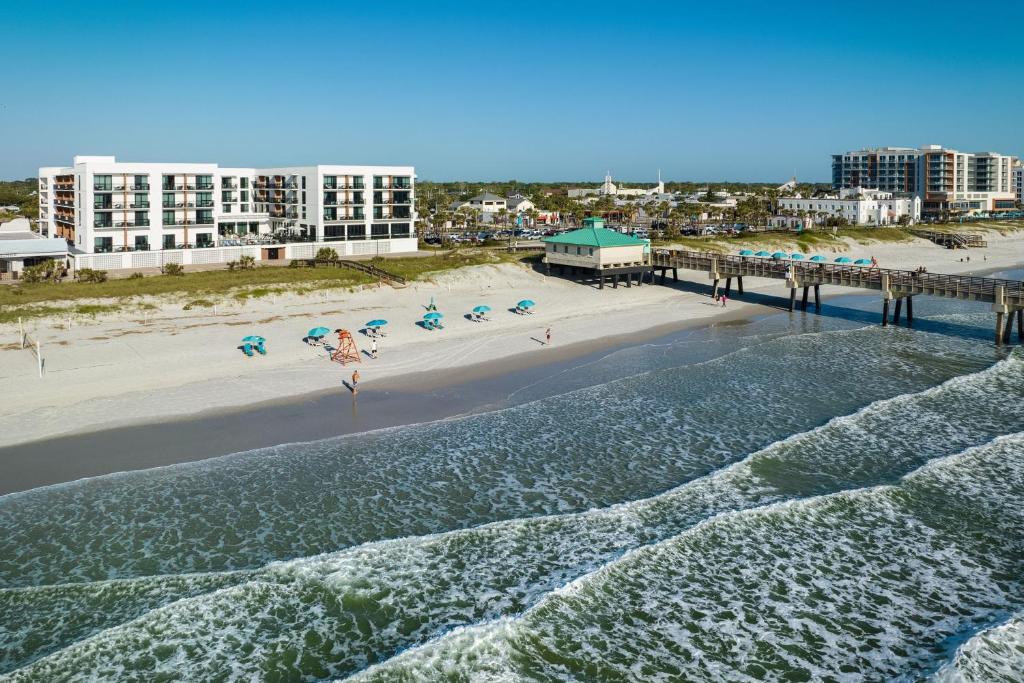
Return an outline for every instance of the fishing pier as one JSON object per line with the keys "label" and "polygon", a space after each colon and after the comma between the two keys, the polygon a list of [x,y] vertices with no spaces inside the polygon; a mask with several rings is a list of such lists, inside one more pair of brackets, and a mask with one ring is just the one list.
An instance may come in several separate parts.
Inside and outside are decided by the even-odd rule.
{"label": "fishing pier", "polygon": [[881,326],[890,325],[890,308],[892,324],[899,324],[905,304],[907,326],[913,325],[913,297],[923,295],[989,303],[995,315],[995,340],[997,344],[1009,343],[1016,319],[1018,343],[1024,339],[1024,282],[963,275],[949,275],[855,265],[749,256],[738,256],[687,250],[659,249],[650,254],[650,271],[651,283],[659,274],[663,285],[670,270],[674,280],[678,280],[678,269],[706,272],[712,282],[715,295],[720,291],[729,297],[734,279],[738,294],[743,294],[743,277],[754,277],[784,280],[789,290],[789,311],[795,310],[798,290],[801,290],[800,306],[807,311],[809,294],[813,291],[815,310],[820,312],[820,285],[830,285],[880,291],[882,300]]}

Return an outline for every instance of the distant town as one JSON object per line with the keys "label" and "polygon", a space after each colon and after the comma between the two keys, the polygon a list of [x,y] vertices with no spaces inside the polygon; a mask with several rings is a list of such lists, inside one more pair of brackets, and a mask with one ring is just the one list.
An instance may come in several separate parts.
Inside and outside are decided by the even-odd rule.
{"label": "distant town", "polygon": [[1014,156],[992,152],[964,152],[936,145],[918,147],[884,147],[832,154],[830,184],[801,182],[795,177],[784,183],[687,183],[663,181],[658,171],[648,186],[616,181],[609,170],[601,184],[432,182],[417,179],[414,166],[325,165],[273,168],[236,168],[207,163],[135,163],[104,156],[76,156],[68,167],[41,167],[37,178],[2,184],[0,278],[14,279],[22,269],[49,260],[63,260],[71,272],[82,268],[112,270],[227,263],[244,256],[264,263],[313,257],[320,247],[332,248],[341,257],[376,256],[416,252],[423,245],[503,243],[509,245],[578,228],[586,217],[599,217],[611,228],[644,239],[673,239],[760,230],[807,230],[853,226],[890,226],[1021,217],[1024,198],[1024,165]]}

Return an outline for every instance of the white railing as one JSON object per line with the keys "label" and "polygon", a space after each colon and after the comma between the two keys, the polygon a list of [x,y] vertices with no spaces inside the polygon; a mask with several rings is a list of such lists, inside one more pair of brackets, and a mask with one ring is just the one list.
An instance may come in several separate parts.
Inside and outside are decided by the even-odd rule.
{"label": "white railing", "polygon": [[239,260],[240,256],[250,256],[260,262],[270,255],[268,250],[284,250],[283,259],[312,259],[321,248],[331,248],[342,258],[353,256],[367,256],[417,251],[417,237],[391,239],[344,242],[311,242],[229,247],[120,252],[97,254],[74,254],[75,269],[89,268],[100,270],[118,270],[162,267],[165,263],[176,263],[184,266],[216,264]]}

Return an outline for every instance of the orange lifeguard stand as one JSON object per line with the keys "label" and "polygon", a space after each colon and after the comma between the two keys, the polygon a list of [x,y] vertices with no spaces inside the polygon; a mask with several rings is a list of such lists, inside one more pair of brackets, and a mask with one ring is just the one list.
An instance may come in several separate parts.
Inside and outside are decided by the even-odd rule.
{"label": "orange lifeguard stand", "polygon": [[350,362],[361,362],[360,355],[350,331],[343,329],[334,330],[339,334],[339,341],[338,346],[332,353],[330,357],[332,361],[336,361],[344,365]]}

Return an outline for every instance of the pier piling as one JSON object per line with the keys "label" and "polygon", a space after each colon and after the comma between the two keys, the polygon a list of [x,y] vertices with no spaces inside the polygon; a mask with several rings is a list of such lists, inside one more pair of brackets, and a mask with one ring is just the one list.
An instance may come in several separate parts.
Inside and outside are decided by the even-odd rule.
{"label": "pier piling", "polygon": [[720,280],[716,277],[713,281],[713,285],[712,298],[716,300],[718,299],[718,295],[719,285]]}
{"label": "pier piling", "polygon": [[902,307],[902,298],[896,299],[893,315],[893,325],[899,325]]}
{"label": "pier piling", "polygon": [[804,286],[802,293],[802,310],[806,311],[808,306],[808,302],[809,286]]}
{"label": "pier piling", "polygon": [[1014,316],[1012,312],[1007,315],[1005,326],[1003,330],[1003,342],[1007,344],[1011,342],[1013,326],[1014,322]]}
{"label": "pier piling", "polygon": [[790,312],[794,311],[795,307],[796,288],[791,288],[790,292],[789,307]]}
{"label": "pier piling", "polygon": [[814,297],[816,313],[820,313],[820,285],[816,284],[814,287]]}
{"label": "pier piling", "polygon": [[882,326],[884,327],[888,326],[889,308],[889,299],[883,299],[882,322]]}
{"label": "pier piling", "polygon": [[730,296],[732,278],[726,278],[726,281],[725,288],[724,292],[727,297]]}
{"label": "pier piling", "polygon": [[913,296],[907,296],[907,312],[906,310],[907,317],[907,326],[912,328],[913,320],[913,306],[912,304],[913,300]]}
{"label": "pier piling", "polygon": [[1017,309],[1017,334],[1018,342],[1024,342],[1024,309]]}
{"label": "pier piling", "polygon": [[742,276],[738,276],[737,279],[738,290],[738,294],[742,295],[743,293],[743,280]]}
{"label": "pier piling", "polygon": [[1004,312],[996,312],[995,339],[996,345],[1001,345],[1003,341],[1003,324]]}

